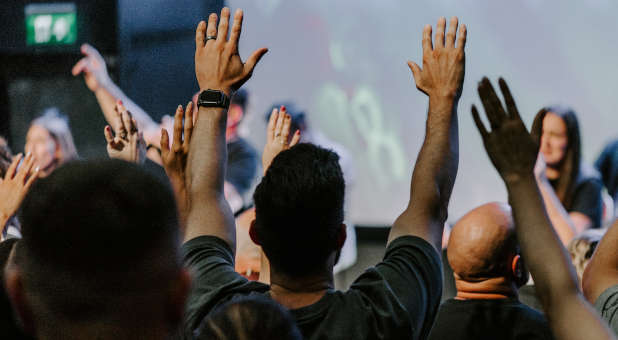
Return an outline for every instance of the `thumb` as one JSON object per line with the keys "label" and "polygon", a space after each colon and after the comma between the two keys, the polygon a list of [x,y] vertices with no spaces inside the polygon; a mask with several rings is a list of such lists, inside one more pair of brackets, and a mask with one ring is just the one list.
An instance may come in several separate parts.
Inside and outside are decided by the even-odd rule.
{"label": "thumb", "polygon": [[268,51],[268,49],[266,48],[260,48],[252,53],[247,60],[244,66],[244,71],[245,75],[249,75],[252,74],[253,70],[257,64],[261,59]]}
{"label": "thumb", "polygon": [[412,72],[413,77],[417,86],[419,85],[421,78],[421,70],[419,66],[414,62],[412,61],[408,61],[407,63],[409,67]]}

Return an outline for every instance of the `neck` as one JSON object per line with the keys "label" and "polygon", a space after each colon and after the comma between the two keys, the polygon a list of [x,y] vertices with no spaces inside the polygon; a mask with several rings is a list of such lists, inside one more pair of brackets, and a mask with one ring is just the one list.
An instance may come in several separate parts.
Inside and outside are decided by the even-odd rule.
{"label": "neck", "polygon": [[518,298],[518,292],[514,283],[504,277],[490,278],[472,282],[473,281],[465,281],[460,278],[454,273],[457,292],[455,299],[463,300],[476,299],[497,299]]}
{"label": "neck", "polygon": [[548,165],[546,169],[546,175],[547,179],[552,180],[554,180],[560,177],[560,172],[558,168],[551,167]]}
{"label": "neck", "polygon": [[270,294],[273,299],[288,309],[296,309],[316,303],[325,295],[328,290],[332,290],[334,287],[332,269],[331,265],[330,272],[313,275],[299,278],[295,277],[294,278],[277,273],[271,266],[271,273],[270,277],[271,281]]}

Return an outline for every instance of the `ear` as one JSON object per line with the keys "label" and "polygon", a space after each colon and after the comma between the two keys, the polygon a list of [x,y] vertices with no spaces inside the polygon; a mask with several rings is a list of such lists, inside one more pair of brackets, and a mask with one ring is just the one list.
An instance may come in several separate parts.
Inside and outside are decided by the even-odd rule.
{"label": "ear", "polygon": [[525,285],[529,278],[528,273],[523,264],[523,260],[521,259],[520,255],[515,255],[512,260],[511,264],[511,268],[512,274],[515,279],[515,282],[518,287]]}
{"label": "ear", "polygon": [[181,324],[184,317],[185,306],[189,296],[191,287],[191,280],[192,280],[190,272],[186,268],[182,268],[179,273],[171,289],[169,299],[169,316],[172,329],[176,329]]}
{"label": "ear", "polygon": [[337,249],[338,251],[341,250],[347,238],[347,228],[346,224],[342,223],[340,227],[339,236],[338,234],[337,243]]}
{"label": "ear", "polygon": [[33,336],[35,335],[35,331],[33,314],[30,307],[27,302],[26,295],[21,274],[17,268],[13,265],[6,267],[5,274],[5,282],[6,292],[16,315],[24,331],[28,334]]}
{"label": "ear", "polygon": [[255,224],[256,223],[255,219],[253,219],[250,224],[249,233],[249,235],[251,239],[256,245],[261,246],[262,246],[261,242],[260,242]]}

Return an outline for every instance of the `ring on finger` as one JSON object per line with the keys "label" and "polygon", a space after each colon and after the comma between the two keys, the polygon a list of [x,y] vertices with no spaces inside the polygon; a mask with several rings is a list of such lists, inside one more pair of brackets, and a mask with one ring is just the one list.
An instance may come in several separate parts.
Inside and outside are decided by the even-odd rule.
{"label": "ring on finger", "polygon": [[215,35],[208,35],[205,40],[206,42],[210,40],[216,40],[217,36]]}

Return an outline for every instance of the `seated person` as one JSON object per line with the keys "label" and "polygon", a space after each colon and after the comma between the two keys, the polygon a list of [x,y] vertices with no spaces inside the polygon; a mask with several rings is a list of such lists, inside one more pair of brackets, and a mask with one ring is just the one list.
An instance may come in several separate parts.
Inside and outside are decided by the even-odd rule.
{"label": "seated person", "polygon": [[456,298],[445,301],[440,307],[434,324],[428,339],[552,339],[548,323],[543,315],[518,301],[518,290],[529,278],[521,258],[509,205],[497,203],[489,203],[472,210],[458,221],[451,232],[448,247],[448,261],[452,269],[457,289]]}
{"label": "seated person", "polygon": [[190,278],[180,261],[178,220],[173,196],[170,190],[138,166],[124,161],[106,160],[102,161],[73,162],[60,167],[48,177],[37,181],[22,204],[22,239],[18,242],[14,251],[14,258],[6,269],[6,288],[13,307],[26,333],[38,339],[167,339],[175,333],[181,322],[186,298],[189,292]]}
{"label": "seated person", "polygon": [[242,340],[246,339],[261,340],[279,339],[284,340],[301,340],[302,336],[289,312],[272,300],[262,296],[257,295],[233,300],[221,306],[206,319],[205,319],[197,332],[199,340]]}
{"label": "seated person", "polygon": [[[457,35],[458,20],[453,17],[446,35],[446,18],[438,21],[435,43],[431,42],[431,26],[427,25],[423,32],[423,69],[413,62],[409,62],[417,87],[429,96],[427,132],[412,175],[410,202],[391,228],[384,261],[363,273],[346,292],[333,290],[333,267],[346,237],[343,211],[345,185],[338,157],[334,152],[309,144],[299,144],[286,150],[290,118],[284,120],[288,132],[275,136],[282,153],[273,152],[273,159],[254,195],[256,217],[250,229],[251,238],[262,247],[270,263],[270,285],[248,280],[234,271],[235,231],[233,215],[223,196],[223,184],[226,155],[225,130],[226,108],[224,102],[214,107],[201,106],[192,138],[187,167],[190,205],[183,249],[185,263],[196,276],[187,308],[183,334],[188,338],[217,307],[233,299],[248,295],[268,296],[290,310],[305,339],[419,339],[427,336],[439,304],[441,288],[440,248],[443,228],[458,166],[458,134],[456,109],[463,83],[464,67],[465,25]],[[211,14],[207,24],[201,21],[196,31],[196,76],[201,89],[206,93],[229,96],[251,77],[257,63],[268,50],[259,48],[243,64],[237,52],[242,20],[242,11],[236,11],[228,40],[230,10],[224,7],[217,30],[217,14]]]}

